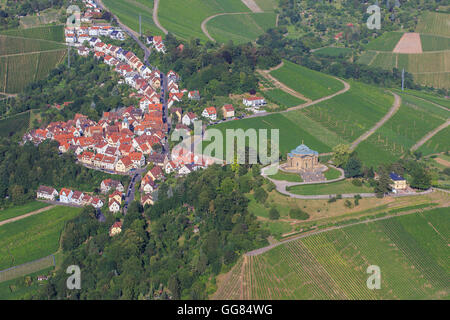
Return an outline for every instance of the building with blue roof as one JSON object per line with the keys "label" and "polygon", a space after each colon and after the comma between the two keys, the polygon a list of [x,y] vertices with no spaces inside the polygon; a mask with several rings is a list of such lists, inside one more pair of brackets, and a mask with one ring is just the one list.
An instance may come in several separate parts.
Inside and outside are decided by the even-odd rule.
{"label": "building with blue roof", "polygon": [[319,153],[309,148],[309,147],[302,143],[302,144],[298,146],[287,154],[287,163],[285,167],[287,170],[302,171],[313,171],[319,168],[320,166],[318,159]]}

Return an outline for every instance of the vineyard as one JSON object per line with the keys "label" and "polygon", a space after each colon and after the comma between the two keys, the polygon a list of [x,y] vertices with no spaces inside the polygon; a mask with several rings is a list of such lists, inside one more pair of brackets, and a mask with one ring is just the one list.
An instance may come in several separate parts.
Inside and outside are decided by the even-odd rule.
{"label": "vineyard", "polygon": [[423,155],[427,155],[437,153],[443,152],[450,151],[449,140],[450,142],[450,127],[448,127],[439,132],[434,136],[418,149],[419,152],[422,152]]}
{"label": "vineyard", "polygon": [[32,39],[37,39],[53,41],[58,42],[65,42],[64,35],[64,25],[56,25],[54,26],[45,26],[33,28],[23,29],[17,29],[2,31],[1,34],[3,35],[15,37],[20,37]]}
{"label": "vineyard", "polygon": [[20,54],[34,52],[46,51],[60,49],[65,49],[65,45],[52,41],[22,38],[20,37],[15,37],[0,35],[0,56],[16,54]]}
{"label": "vineyard", "polygon": [[[448,281],[450,269],[448,262],[447,244],[450,231],[446,222],[447,207],[413,214],[343,228],[305,237],[276,247],[262,254],[254,256],[245,256],[239,260],[235,267],[219,282],[219,287],[213,298],[218,299],[447,299],[449,294]],[[368,290],[366,283],[369,276],[365,271],[370,264],[380,266],[381,276],[381,290]]]}

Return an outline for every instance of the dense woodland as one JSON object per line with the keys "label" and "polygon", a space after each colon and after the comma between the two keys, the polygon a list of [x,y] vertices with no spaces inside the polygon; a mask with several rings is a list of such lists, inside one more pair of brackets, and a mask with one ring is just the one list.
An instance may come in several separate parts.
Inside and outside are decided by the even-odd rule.
{"label": "dense woodland", "polygon": [[[224,167],[214,165],[205,170],[195,172],[171,186],[163,184],[159,192],[159,199],[155,205],[142,209],[136,201],[131,204],[124,220],[121,234],[112,238],[108,237],[108,228],[112,225],[114,218],[109,215],[106,223],[98,223],[92,210],[85,209],[81,216],[69,222],[62,235],[62,247],[65,253],[63,266],[35,298],[52,299],[163,299],[171,298],[204,299],[215,290],[215,276],[222,271],[227,270],[243,252],[266,245],[268,233],[260,228],[255,216],[249,213],[247,209],[248,199],[243,195],[262,182],[257,168],[254,175],[250,167],[242,166],[233,171],[230,166]],[[66,283],[67,276],[65,272],[66,266],[75,264],[80,266],[82,277],[82,290],[67,290]],[[194,226],[198,226],[199,232],[194,232]]]}

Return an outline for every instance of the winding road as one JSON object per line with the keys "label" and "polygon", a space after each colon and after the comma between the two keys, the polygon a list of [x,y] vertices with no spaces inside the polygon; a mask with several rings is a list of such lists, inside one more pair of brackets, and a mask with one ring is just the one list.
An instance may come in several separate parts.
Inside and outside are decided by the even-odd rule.
{"label": "winding road", "polygon": [[209,33],[206,27],[206,24],[211,20],[216,17],[226,15],[246,14],[249,14],[249,12],[238,12],[234,13],[221,13],[210,16],[204,20],[203,21],[201,24],[201,28],[203,32],[208,38],[210,40],[213,42],[217,42],[216,41]]}
{"label": "winding road", "polygon": [[164,34],[168,34],[168,30],[163,27],[160,23],[158,18],[158,14],[159,2],[161,0],[154,0],[153,16],[153,20],[155,24]]}
{"label": "winding road", "polygon": [[419,148],[429,140],[435,135],[446,128],[450,125],[450,119],[444,123],[430,132],[421,139],[413,146],[412,146],[410,150],[413,151],[417,150]]}

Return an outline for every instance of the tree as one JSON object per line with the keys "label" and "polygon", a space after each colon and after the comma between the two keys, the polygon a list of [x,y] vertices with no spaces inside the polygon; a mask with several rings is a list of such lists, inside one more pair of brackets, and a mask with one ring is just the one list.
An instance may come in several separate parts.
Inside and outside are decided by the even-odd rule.
{"label": "tree", "polygon": [[173,296],[174,299],[176,300],[180,299],[180,294],[181,290],[180,289],[180,285],[178,280],[176,276],[172,276],[169,280],[168,284],[168,288],[171,292]]}
{"label": "tree", "polygon": [[269,218],[272,220],[278,220],[280,216],[280,215],[278,211],[275,207],[272,207],[269,212]]}
{"label": "tree", "polygon": [[351,157],[347,162],[345,165],[344,169],[346,178],[352,178],[361,176],[361,170],[362,166],[361,162],[358,158],[354,157]]}
{"label": "tree", "polygon": [[255,199],[257,202],[264,203],[266,200],[268,196],[267,192],[261,187],[258,187],[255,191],[254,195]]}
{"label": "tree", "polygon": [[339,167],[343,168],[349,159],[350,157],[351,151],[349,146],[344,144],[339,144],[333,148],[333,153],[332,160],[334,164],[338,167]]}
{"label": "tree", "polygon": [[423,168],[421,167],[417,167],[412,171],[411,176],[412,176],[411,187],[419,189],[426,190],[430,188],[432,179],[430,174]]}
{"label": "tree", "polygon": [[379,179],[376,184],[375,189],[376,197],[381,198],[392,190],[391,185],[391,180],[388,171],[384,168],[380,167],[379,172]]}

